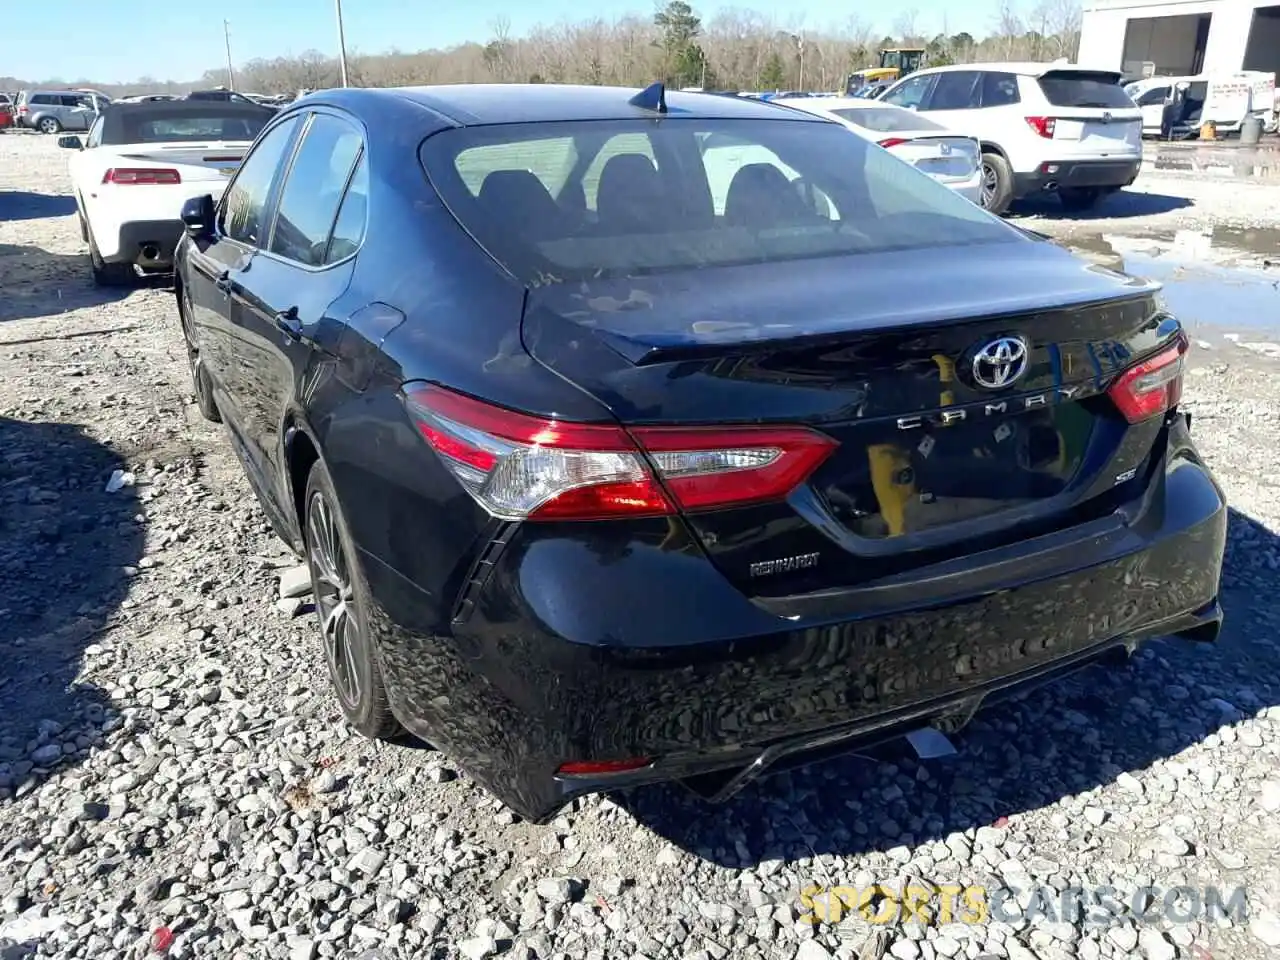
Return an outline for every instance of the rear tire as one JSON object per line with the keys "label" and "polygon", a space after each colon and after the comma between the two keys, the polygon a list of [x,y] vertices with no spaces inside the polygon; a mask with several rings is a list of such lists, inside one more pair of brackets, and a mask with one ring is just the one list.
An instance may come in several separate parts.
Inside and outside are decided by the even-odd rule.
{"label": "rear tire", "polygon": [[40,119],[37,125],[37,129],[42,133],[48,135],[52,135],[60,133],[63,129],[61,124],[55,117],[47,116]]}
{"label": "rear tire", "polygon": [[185,348],[187,352],[197,406],[203,418],[212,423],[222,423],[222,418],[213,397],[212,384],[208,371],[204,366],[192,333],[191,320],[191,308],[189,294],[184,286],[179,302],[179,314]]}
{"label": "rear tire", "polygon": [[1108,192],[1100,188],[1060,188],[1058,192],[1059,199],[1064,209],[1070,212],[1080,212],[1094,208]]}
{"label": "rear tire", "polygon": [[315,604],[321,627],[321,639],[336,697],[349,724],[363,735],[375,739],[392,739],[404,731],[390,708],[378,651],[369,629],[369,592],[350,533],[341,511],[331,479],[322,461],[316,460],[308,477],[304,501],[304,539]]}
{"label": "rear tire", "polygon": [[90,259],[93,282],[99,287],[117,288],[133,286],[136,280],[136,276],[130,264],[107,263],[103,259],[90,232],[88,238]]}
{"label": "rear tire", "polygon": [[992,150],[982,154],[982,183],[981,206],[993,214],[1000,215],[1006,212],[1013,200],[1013,173],[1007,159]]}

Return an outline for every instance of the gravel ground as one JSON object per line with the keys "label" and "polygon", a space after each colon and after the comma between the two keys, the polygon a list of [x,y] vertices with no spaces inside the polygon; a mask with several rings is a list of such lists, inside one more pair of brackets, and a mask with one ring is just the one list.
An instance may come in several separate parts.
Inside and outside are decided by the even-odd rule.
{"label": "gravel ground", "polygon": [[[705,807],[674,786],[578,803],[546,828],[520,822],[437,754],[415,745],[372,745],[347,731],[330,695],[312,619],[279,602],[279,579],[296,562],[272,536],[220,431],[197,417],[170,293],[160,287],[113,294],[92,288],[60,154],[46,137],[0,135],[0,860],[0,957],[263,957],[670,958],[934,958],[1269,957],[1280,951],[1280,501],[1280,407],[1273,386],[1280,361],[1225,344],[1196,359],[1187,391],[1196,434],[1234,506],[1224,585],[1227,628],[1216,646],[1152,643],[1126,666],[1098,668],[983,713],[954,741],[959,755],[941,760],[847,758],[763,781],[724,807]],[[1280,209],[1276,187],[1144,177],[1139,191],[1118,198],[1091,222],[1028,214],[1037,229],[1060,233],[1230,222],[1263,226],[1259,211]],[[804,887],[900,883],[1035,889],[976,924],[943,915],[874,927],[856,915],[816,926],[802,921]],[[1246,894],[1246,912],[1161,911],[1167,890],[1211,887]],[[1053,892],[1103,885],[1115,888],[1108,924],[1059,909]]]}

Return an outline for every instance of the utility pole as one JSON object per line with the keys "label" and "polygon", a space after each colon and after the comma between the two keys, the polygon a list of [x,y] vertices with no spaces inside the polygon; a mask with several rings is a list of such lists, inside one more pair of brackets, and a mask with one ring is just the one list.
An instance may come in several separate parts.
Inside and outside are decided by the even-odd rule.
{"label": "utility pole", "polygon": [[806,90],[804,83],[804,69],[805,65],[804,60],[804,49],[805,45],[803,31],[796,36],[799,65],[799,88],[802,92]]}
{"label": "utility pole", "polygon": [[235,87],[234,73],[229,33],[229,21],[224,18],[224,38],[226,55],[226,59],[228,90],[234,91]]}
{"label": "utility pole", "polygon": [[335,0],[335,9],[337,25],[341,84],[344,88],[348,87],[348,74],[342,8],[342,0]]}

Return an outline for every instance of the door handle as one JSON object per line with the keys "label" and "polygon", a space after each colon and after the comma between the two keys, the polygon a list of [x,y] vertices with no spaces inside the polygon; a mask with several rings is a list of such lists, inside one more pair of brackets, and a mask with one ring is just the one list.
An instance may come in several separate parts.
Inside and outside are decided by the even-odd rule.
{"label": "door handle", "polygon": [[302,324],[296,307],[291,307],[286,310],[276,313],[273,318],[275,326],[289,338],[294,341],[299,341],[303,340],[302,331]]}
{"label": "door handle", "polygon": [[232,288],[229,272],[225,271],[216,277],[214,281],[216,288],[225,293],[230,293]]}

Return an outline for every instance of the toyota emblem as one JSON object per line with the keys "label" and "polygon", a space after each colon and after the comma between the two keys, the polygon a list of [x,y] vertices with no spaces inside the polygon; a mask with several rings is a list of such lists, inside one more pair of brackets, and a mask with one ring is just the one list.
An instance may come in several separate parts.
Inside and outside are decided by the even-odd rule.
{"label": "toyota emblem", "polygon": [[977,385],[992,390],[1004,388],[1012,384],[1024,375],[1028,366],[1029,348],[1027,341],[1019,336],[1005,336],[989,342],[976,351],[972,361],[972,376]]}

